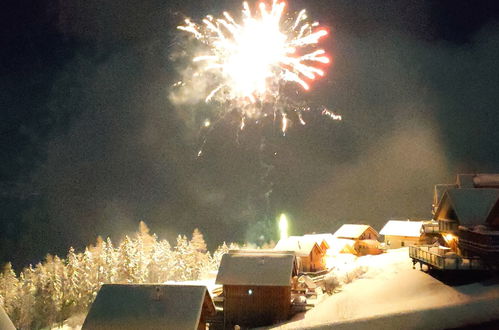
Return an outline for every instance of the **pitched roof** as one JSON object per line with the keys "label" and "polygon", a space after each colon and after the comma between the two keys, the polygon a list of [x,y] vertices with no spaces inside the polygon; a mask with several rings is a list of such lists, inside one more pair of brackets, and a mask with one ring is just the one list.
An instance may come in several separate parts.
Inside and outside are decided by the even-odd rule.
{"label": "pitched roof", "polygon": [[313,239],[305,238],[302,236],[291,236],[284,239],[279,240],[273,250],[286,251],[295,251],[298,256],[307,256],[311,253],[314,248],[317,248],[322,251],[317,242]]}
{"label": "pitched roof", "polygon": [[473,188],[469,189],[449,189],[445,194],[435,213],[435,218],[444,217],[446,212],[453,210],[455,213],[460,225],[467,226],[482,224],[486,223],[488,217],[492,209],[499,202],[499,189],[482,189]]}
{"label": "pitched roof", "polygon": [[359,238],[363,233],[369,229],[372,229],[377,235],[377,233],[372,227],[368,225],[350,224],[344,224],[334,233],[334,237],[340,238],[355,239]]}
{"label": "pitched roof", "polygon": [[206,287],[198,285],[139,284],[135,285],[123,284],[104,284],[100,290],[86,318],[82,329],[191,329],[197,329],[203,310],[210,315],[215,315],[215,308]]}
{"label": "pitched roof", "polygon": [[306,234],[302,237],[312,239],[320,245],[324,242],[327,244],[328,248],[329,248],[331,244],[330,243],[335,239],[333,235],[330,233],[325,233],[321,234]]}
{"label": "pitched roof", "polygon": [[0,329],[5,330],[14,330],[16,329],[13,324],[12,322],[2,307],[1,305],[0,308]]}
{"label": "pitched roof", "polygon": [[416,237],[421,237],[421,231],[424,221],[409,221],[389,220],[385,225],[380,232],[381,235],[397,236]]}
{"label": "pitched roof", "polygon": [[458,188],[458,185],[456,184],[436,184],[434,188],[434,194],[433,203],[435,206],[439,204],[443,197],[443,196],[448,189],[457,188]]}
{"label": "pitched roof", "polygon": [[289,286],[295,264],[295,257],[290,254],[278,254],[274,253],[268,254],[236,253],[223,255],[216,280],[216,284],[233,285],[245,285],[268,286]]}

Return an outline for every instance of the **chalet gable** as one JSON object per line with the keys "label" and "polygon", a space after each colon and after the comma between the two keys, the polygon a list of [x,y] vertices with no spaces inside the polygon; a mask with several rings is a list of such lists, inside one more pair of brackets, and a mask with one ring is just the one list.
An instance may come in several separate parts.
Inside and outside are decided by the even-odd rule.
{"label": "chalet gable", "polygon": [[334,237],[344,239],[351,239],[355,240],[360,239],[375,239],[379,236],[377,232],[372,227],[368,225],[352,224],[344,224],[334,233]]}
{"label": "chalet gable", "polygon": [[475,188],[456,188],[447,190],[437,208],[435,215],[435,220],[447,220],[456,221],[463,226],[471,226],[490,223],[492,224],[497,221],[495,213],[493,210],[498,208],[499,196],[499,189],[483,188],[479,189]]}
{"label": "chalet gable", "polygon": [[325,252],[314,239],[303,237],[305,236],[291,236],[286,238],[279,240],[274,249],[274,250],[285,251],[295,251],[297,255],[301,257],[304,256],[310,256],[314,252],[318,254],[324,254]]}

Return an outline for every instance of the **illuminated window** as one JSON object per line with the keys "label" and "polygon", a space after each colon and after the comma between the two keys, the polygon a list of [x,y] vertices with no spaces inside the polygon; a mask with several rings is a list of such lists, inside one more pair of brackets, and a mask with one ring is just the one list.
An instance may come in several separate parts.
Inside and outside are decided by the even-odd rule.
{"label": "illuminated window", "polygon": [[252,295],[253,293],[252,289],[249,289],[248,292],[249,295]]}

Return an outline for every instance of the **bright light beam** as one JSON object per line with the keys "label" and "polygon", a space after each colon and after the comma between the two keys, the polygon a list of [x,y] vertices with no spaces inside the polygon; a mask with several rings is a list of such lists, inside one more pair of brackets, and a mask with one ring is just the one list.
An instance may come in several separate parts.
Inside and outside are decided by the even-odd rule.
{"label": "bright light beam", "polygon": [[286,239],[288,236],[288,222],[287,218],[285,214],[281,214],[280,216],[278,225],[279,225],[280,237],[281,241],[283,239]]}

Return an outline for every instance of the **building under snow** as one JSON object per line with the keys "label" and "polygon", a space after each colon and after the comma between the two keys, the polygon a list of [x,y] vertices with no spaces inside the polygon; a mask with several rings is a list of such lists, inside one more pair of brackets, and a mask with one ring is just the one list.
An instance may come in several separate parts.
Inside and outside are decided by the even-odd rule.
{"label": "building under snow", "polygon": [[296,254],[298,266],[300,272],[314,272],[321,271],[326,269],[326,263],[325,259],[327,248],[329,247],[328,243],[323,240],[318,244],[316,239],[312,237],[300,236],[291,236],[286,238],[279,240],[274,249],[278,251],[294,251]]}
{"label": "building under snow", "polygon": [[132,284],[104,284],[100,290],[85,320],[82,329],[123,330],[130,329],[176,329],[181,330],[206,329],[206,322],[208,318],[214,316],[216,312],[212,299],[206,287],[198,285]]}
{"label": "building under snow", "polygon": [[361,240],[377,240],[379,236],[376,230],[374,230],[371,226],[367,225],[357,224],[343,224],[333,235],[334,237],[342,239]]}
{"label": "building under snow", "polygon": [[353,247],[352,253],[358,255],[374,254],[378,254],[383,252],[380,248],[380,244],[378,240],[379,234],[372,227],[368,225],[350,224],[344,224],[335,232],[333,236],[340,240],[348,240],[352,242],[351,246]]}
{"label": "building under snow", "polygon": [[247,252],[241,253],[235,251],[223,255],[215,283],[223,285],[223,293],[224,327],[231,330],[237,325],[243,328],[250,328],[275,324],[288,319],[291,311],[291,289],[292,277],[296,275],[296,260],[294,255],[289,253],[251,253]]}
{"label": "building under snow", "polygon": [[379,234],[384,235],[384,241],[387,247],[392,248],[398,248],[406,246],[411,246],[416,245],[422,243],[424,234],[423,227],[424,221],[394,220],[389,220],[381,230]]}
{"label": "building under snow", "polygon": [[499,258],[499,174],[478,174],[474,175],[458,175],[456,186],[447,188],[440,197],[434,212],[434,217],[438,222],[440,232],[450,238],[454,237],[460,253],[466,256],[478,256],[495,264]]}
{"label": "building under snow", "polygon": [[423,247],[410,250],[410,254],[414,261],[426,264],[430,267],[447,270],[454,269],[470,269],[499,268],[499,174],[459,174],[455,184],[447,185],[437,185],[435,189],[433,210],[434,218],[438,223],[438,229],[451,251],[447,252],[443,248],[433,252]]}

